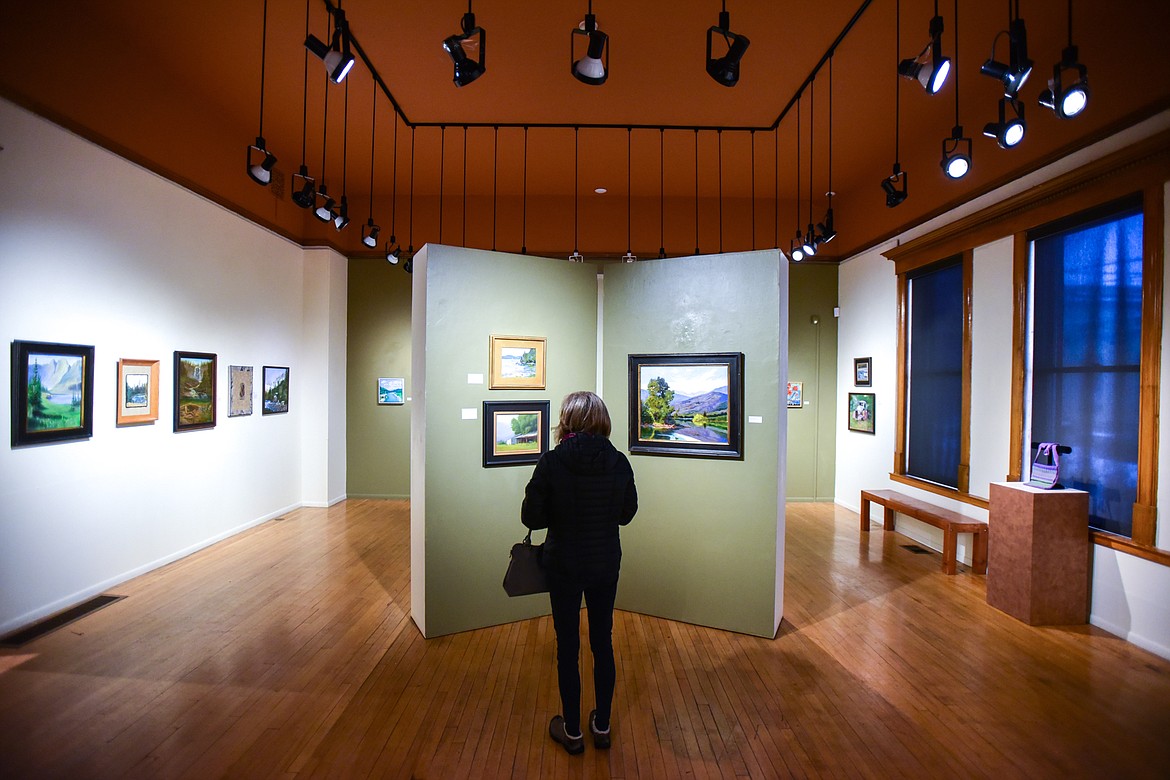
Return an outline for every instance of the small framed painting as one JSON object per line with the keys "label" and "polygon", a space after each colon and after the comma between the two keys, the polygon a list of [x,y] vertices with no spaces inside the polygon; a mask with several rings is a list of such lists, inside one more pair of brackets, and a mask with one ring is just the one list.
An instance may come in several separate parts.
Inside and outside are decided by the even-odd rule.
{"label": "small framed painting", "polygon": [[490,337],[489,350],[490,357],[489,376],[489,388],[493,390],[502,389],[545,389],[545,361],[546,339],[541,337],[494,336]]}
{"label": "small framed painting", "polygon": [[848,430],[873,434],[874,430],[875,402],[875,393],[854,393],[850,392],[848,396]]}
{"label": "small framed painting", "polygon": [[868,387],[872,385],[871,366],[871,357],[854,358],[855,385],[861,387]]}
{"label": "small framed painting", "polygon": [[630,453],[715,458],[743,459],[744,353],[684,353],[676,354],[628,355],[629,430]]}
{"label": "small framed painting", "polygon": [[13,447],[43,443],[88,438],[92,436],[93,423],[92,418],[94,370],[94,346],[23,341],[12,341],[11,443]]}
{"label": "small framed painting", "polygon": [[158,417],[158,390],[160,371],[160,360],[119,359],[117,366],[118,388],[117,396],[116,423],[119,426],[155,422]]}
{"label": "small framed painting", "polygon": [[550,401],[484,401],[483,406],[483,467],[510,466],[536,463],[549,447],[549,427]]}
{"label": "small framed painting", "polygon": [[382,377],[378,379],[377,402],[380,405],[400,405],[404,404],[404,378],[390,378]]}
{"label": "small framed painting", "polygon": [[262,415],[287,413],[289,408],[289,367],[263,366]]}
{"label": "small framed painting", "polygon": [[803,382],[787,382],[787,408],[803,408]]}
{"label": "small framed painting", "polygon": [[228,413],[228,417],[249,416],[253,411],[253,366],[230,365],[229,369],[230,375],[230,391]]}
{"label": "small framed painting", "polygon": [[216,425],[216,409],[215,396],[217,356],[212,353],[174,351],[174,432],[212,428]]}

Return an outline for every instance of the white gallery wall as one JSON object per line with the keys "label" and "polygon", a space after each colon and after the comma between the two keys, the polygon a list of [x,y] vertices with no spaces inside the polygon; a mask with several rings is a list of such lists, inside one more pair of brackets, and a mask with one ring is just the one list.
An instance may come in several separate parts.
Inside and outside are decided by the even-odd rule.
{"label": "white gallery wall", "polygon": [[[841,424],[837,430],[836,502],[855,511],[859,509],[860,490],[892,488],[985,521],[988,511],[892,481],[896,387],[896,280],[893,263],[880,254],[893,246],[932,231],[1008,197],[1170,127],[1170,111],[1064,159],[925,224],[894,241],[844,261],[840,269],[839,375],[838,404],[842,420],[852,386],[852,358],[873,355],[873,389],[876,396],[875,436],[853,432]],[[1012,338],[1012,238],[1005,237],[974,249],[972,293],[971,493],[987,498],[990,482],[1004,480],[1010,468],[1010,401]],[[1090,622],[1169,659],[1170,655],[1170,567],[1095,545]],[[1170,359],[1162,355],[1162,406],[1159,461],[1162,466],[1158,494],[1158,548],[1170,549],[1170,426],[1165,411],[1170,403]],[[899,518],[898,530],[925,545],[941,550],[942,531],[908,518]],[[969,564],[970,554],[961,535],[959,554]],[[1169,319],[1163,323],[1163,343],[1170,332]],[[1170,296],[1170,277],[1168,273],[1166,294]]]}
{"label": "white gallery wall", "polygon": [[[5,388],[0,441],[0,634],[303,504],[324,505],[344,497],[346,259],[328,250],[307,251],[6,101],[0,101],[0,336],[7,350],[14,339],[96,346],[92,439],[11,448],[11,359],[0,360],[0,387]],[[213,352],[218,355],[217,424],[213,429],[173,433],[173,351]],[[120,358],[160,359],[159,419],[151,425],[115,426],[116,366]],[[262,416],[259,400],[264,364],[290,367],[290,412]],[[254,367],[254,402],[251,416],[227,417],[229,365]]]}

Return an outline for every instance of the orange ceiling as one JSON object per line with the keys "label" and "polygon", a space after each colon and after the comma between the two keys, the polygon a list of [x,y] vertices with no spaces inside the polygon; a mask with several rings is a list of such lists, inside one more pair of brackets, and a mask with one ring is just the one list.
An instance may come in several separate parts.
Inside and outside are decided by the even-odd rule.
{"label": "orange ceiling", "polygon": [[[274,188],[258,188],[244,173],[245,148],[258,133],[263,0],[28,2],[4,0],[0,38],[0,93],[303,244],[328,244],[354,256],[362,253],[359,228],[368,216],[415,247],[429,241],[561,255],[577,245],[586,255],[655,254],[660,244],[673,254],[781,246],[810,219],[823,217],[829,188],[830,71],[823,67],[800,101],[800,151],[795,107],[772,126],[853,17],[858,17],[832,57],[832,186],[839,239],[827,248],[835,258],[848,256],[1170,105],[1170,71],[1160,50],[1170,22],[1170,2],[1153,0],[1126,4],[1073,1],[1073,37],[1088,71],[1093,97],[1083,116],[1063,122],[1036,102],[1068,38],[1067,0],[1022,0],[1034,73],[1021,92],[1030,125],[1021,147],[1003,151],[979,132],[996,115],[997,83],[978,71],[1008,19],[1008,2],[962,2],[942,2],[944,52],[954,58],[957,26],[961,125],[974,140],[974,171],[961,182],[946,181],[939,166],[941,143],[955,122],[955,78],[935,97],[894,75],[897,61],[925,45],[932,0],[900,0],[900,45],[895,46],[896,0],[727,3],[733,29],[751,38],[738,87],[717,86],[704,72],[705,31],[718,20],[719,1],[594,2],[598,23],[610,36],[611,78],[599,88],[580,84],[569,75],[569,32],[583,17],[587,1],[483,0],[472,7],[488,35],[486,75],[464,88],[455,88],[440,40],[456,32],[468,4],[455,0],[408,3],[350,0],[343,3],[353,34],[415,129],[411,194],[411,134],[360,61],[345,86],[329,86],[327,146],[322,150],[325,71],[311,59],[305,88],[304,26],[326,38],[326,0],[269,0],[263,133],[278,159]],[[340,234],[290,203],[290,180],[303,159],[312,174],[348,196],[352,225]],[[901,103],[900,161],[909,174],[909,200],[887,210],[879,184],[894,162],[894,95]],[[715,131],[624,129],[628,126],[723,127]],[[1007,59],[1006,40],[999,40],[997,59]]]}

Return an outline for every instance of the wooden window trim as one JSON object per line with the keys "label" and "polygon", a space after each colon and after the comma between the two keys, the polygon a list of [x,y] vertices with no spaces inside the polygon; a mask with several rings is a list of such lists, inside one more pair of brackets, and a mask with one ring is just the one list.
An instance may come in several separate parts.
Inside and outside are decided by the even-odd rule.
{"label": "wooden window trim", "polygon": [[[1013,235],[1013,325],[1011,429],[1008,481],[1020,481],[1022,468],[1027,297],[1027,230],[1137,192],[1143,195],[1143,318],[1137,500],[1134,506],[1132,539],[1097,531],[1091,533],[1094,543],[1170,566],[1170,551],[1156,549],[1158,461],[1164,267],[1164,187],[1170,179],[1170,131],[1164,131],[1020,193],[883,253],[894,265],[898,280],[896,437],[892,480],[979,506],[987,500],[905,476],[905,361],[907,340],[906,273],[971,249]],[[969,442],[969,409],[964,408],[964,438]],[[969,371],[968,343],[965,318],[965,370]],[[964,377],[964,393],[969,392],[969,377]],[[963,454],[962,463],[969,464],[969,453]]]}

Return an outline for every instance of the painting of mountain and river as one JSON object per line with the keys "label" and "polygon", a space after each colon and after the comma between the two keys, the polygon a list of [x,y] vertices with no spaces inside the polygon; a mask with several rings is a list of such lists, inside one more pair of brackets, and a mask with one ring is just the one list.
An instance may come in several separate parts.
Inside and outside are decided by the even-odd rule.
{"label": "painting of mountain and river", "polygon": [[13,340],[12,345],[12,446],[19,446],[72,439],[87,438],[92,435],[93,371],[94,346]]}
{"label": "painting of mountain and river", "polygon": [[665,454],[693,454],[723,456],[739,452],[742,435],[742,362],[740,353],[630,356],[631,400],[638,399],[631,406],[631,450],[637,452],[658,450]]}

